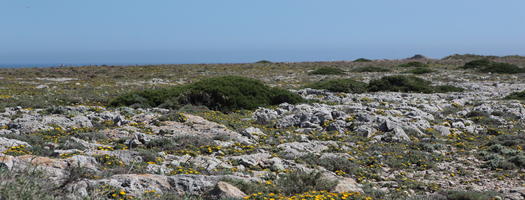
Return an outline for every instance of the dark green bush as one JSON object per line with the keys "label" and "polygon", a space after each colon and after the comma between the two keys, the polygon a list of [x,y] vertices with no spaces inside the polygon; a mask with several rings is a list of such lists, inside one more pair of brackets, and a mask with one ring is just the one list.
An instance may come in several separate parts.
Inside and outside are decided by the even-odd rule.
{"label": "dark green bush", "polygon": [[367,66],[363,67],[360,67],[353,70],[351,71],[358,72],[387,72],[392,70],[389,69],[380,67],[372,66]]}
{"label": "dark green bush", "polygon": [[512,163],[518,167],[523,168],[525,168],[525,155],[517,155],[512,157],[508,160]]}
{"label": "dark green bush", "polygon": [[463,88],[447,85],[435,86],[431,86],[432,82],[413,76],[407,76],[398,75],[394,76],[386,76],[380,79],[374,80],[370,82],[368,86],[368,90],[374,92],[384,91],[401,92],[409,92],[430,93],[455,92],[459,92],[463,91]]}
{"label": "dark green bush", "polygon": [[406,73],[419,74],[423,74],[435,72],[435,71],[428,68],[419,67],[414,69],[413,69],[403,72]]}
{"label": "dark green bush", "polygon": [[420,62],[407,62],[409,63],[400,64],[399,67],[419,67],[417,68],[430,67],[427,64]]}
{"label": "dark green bush", "polygon": [[406,92],[413,92],[432,93],[432,88],[428,86],[432,83],[430,82],[414,76],[403,76],[397,75],[395,76],[385,76],[380,79],[371,81],[369,84],[369,90],[374,92],[379,91],[385,91]]}
{"label": "dark green bush", "polygon": [[480,60],[475,60],[467,63],[461,68],[468,69],[476,69],[481,72],[488,73],[513,74],[520,73],[525,73],[525,69],[517,66],[513,64],[505,63],[494,62],[487,59],[482,59]]}
{"label": "dark green bush", "polygon": [[506,63],[492,63],[491,65],[484,67],[479,70],[481,72],[490,73],[509,74],[524,73],[525,71],[525,69],[512,64]]}
{"label": "dark green bush", "polygon": [[310,75],[340,75],[345,74],[345,71],[341,69],[332,67],[321,67],[323,68],[319,68],[313,71],[308,73]]}
{"label": "dark green bush", "polygon": [[257,61],[256,63],[261,64],[268,64],[273,63],[271,61],[267,60],[259,60],[261,61]]}
{"label": "dark green bush", "polygon": [[359,58],[353,61],[354,62],[371,62],[372,60],[364,58]]}
{"label": "dark green bush", "polygon": [[504,98],[509,99],[525,100],[525,91],[520,91],[522,92],[516,92],[512,93]]}
{"label": "dark green bush", "polygon": [[368,87],[369,91],[375,92],[380,91],[408,92],[426,93],[445,92],[454,92],[463,91],[463,89],[458,87],[450,86],[444,85],[446,86],[431,86],[431,82],[414,76],[408,76],[396,75],[394,76],[385,76],[380,79],[374,80],[370,82]]}
{"label": "dark green bush", "polygon": [[133,92],[119,97],[110,102],[111,106],[157,107],[179,108],[185,105],[202,105],[214,110],[219,110],[224,112],[243,109],[255,109],[262,106],[275,105],[286,102],[294,104],[304,101],[299,95],[288,91],[277,88],[273,88],[265,85],[260,81],[253,79],[234,76],[225,76],[223,77],[209,78],[190,84],[169,88],[148,90],[137,92]]}
{"label": "dark green bush", "polygon": [[350,79],[335,79],[331,80],[325,80],[314,83],[306,86],[308,88],[318,89],[322,89],[327,90],[333,92],[357,93],[363,93],[367,91],[367,84],[362,82],[357,81]]}
{"label": "dark green bush", "polygon": [[462,68],[467,69],[476,69],[488,66],[493,62],[487,59],[478,59],[480,60],[476,60],[468,62],[465,64],[464,65]]}

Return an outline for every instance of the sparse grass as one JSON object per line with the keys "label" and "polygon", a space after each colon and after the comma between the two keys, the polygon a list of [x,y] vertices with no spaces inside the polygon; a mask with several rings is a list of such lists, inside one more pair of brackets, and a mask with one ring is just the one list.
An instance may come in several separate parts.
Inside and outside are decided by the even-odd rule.
{"label": "sparse grass", "polygon": [[357,81],[350,79],[334,79],[332,80],[325,80],[321,81],[305,86],[305,87],[309,88],[318,89],[322,89],[327,90],[333,92],[357,93],[363,93],[367,91],[367,84],[362,82]]}
{"label": "sparse grass", "polygon": [[363,66],[365,67],[361,67],[351,70],[354,72],[387,72],[391,71],[390,69],[382,67],[370,66]]}
{"label": "sparse grass", "polygon": [[11,171],[5,168],[0,168],[0,197],[4,199],[25,199],[23,200],[38,199],[47,200],[60,199],[55,192],[58,186],[49,181],[48,177],[41,171],[33,167],[29,167],[21,169],[17,169],[16,171]]}
{"label": "sparse grass", "polygon": [[324,67],[316,69],[315,70],[308,73],[310,75],[344,75],[345,73],[345,71],[341,69],[333,67]]}
{"label": "sparse grass", "polygon": [[468,191],[450,191],[446,193],[446,196],[447,200],[491,200],[496,194],[493,192],[486,192]]}

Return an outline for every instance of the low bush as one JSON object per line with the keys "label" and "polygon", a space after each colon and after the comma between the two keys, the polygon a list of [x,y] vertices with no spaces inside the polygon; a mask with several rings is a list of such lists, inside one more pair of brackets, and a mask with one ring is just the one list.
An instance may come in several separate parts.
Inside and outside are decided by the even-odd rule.
{"label": "low bush", "polygon": [[259,60],[261,61],[257,61],[256,63],[261,64],[271,64],[272,62],[268,60]]}
{"label": "low bush", "polygon": [[340,75],[345,74],[345,71],[341,69],[333,67],[322,67],[308,73],[310,75]]}
{"label": "low bush", "polygon": [[302,193],[312,191],[329,191],[334,188],[338,181],[326,179],[322,177],[322,173],[318,172],[313,172],[309,173],[302,171],[293,171],[295,172],[288,173],[283,175],[277,179],[276,184],[282,194],[286,195],[290,195]]}
{"label": "low bush", "polygon": [[370,82],[368,87],[369,91],[375,92],[380,91],[408,92],[426,93],[455,92],[463,91],[463,89],[458,87],[446,85],[444,86],[431,86],[431,82],[414,76],[408,76],[396,75],[394,76],[385,76],[380,79],[374,80]]}
{"label": "low bush", "polygon": [[27,167],[27,168],[15,170],[9,170],[6,168],[0,168],[0,197],[3,199],[58,199],[59,194],[56,194],[55,189],[57,185],[49,181],[49,177],[44,174],[44,172],[39,170],[34,167]]}
{"label": "low bush", "polygon": [[487,59],[478,59],[480,60],[476,60],[465,63],[463,67],[461,68],[468,69],[477,69],[483,67],[489,66],[489,65],[493,62]]}
{"label": "low bush", "polygon": [[419,67],[417,68],[430,67],[427,64],[420,62],[407,62],[409,63],[400,64],[399,67]]}
{"label": "low bush", "polygon": [[468,62],[461,68],[466,69],[476,69],[481,72],[488,73],[510,74],[523,73],[525,73],[525,69],[517,66],[513,64],[496,62],[488,60],[489,59],[479,59],[481,60],[476,60]]}
{"label": "low bush", "polygon": [[505,99],[512,99],[521,100],[525,100],[525,89],[524,91],[511,93],[511,94],[505,97]]}
{"label": "low bush", "polygon": [[480,72],[491,73],[508,74],[525,73],[525,69],[512,64],[506,63],[492,63],[492,64],[486,67],[484,67],[479,70]]}
{"label": "low bush", "polygon": [[435,71],[428,68],[425,68],[419,67],[417,68],[405,71],[404,73],[420,74],[432,73],[435,72]]}
{"label": "low bush", "polygon": [[134,92],[120,96],[110,102],[111,106],[155,107],[179,108],[185,105],[200,105],[208,107],[210,109],[226,112],[244,109],[255,109],[262,106],[275,105],[286,102],[293,104],[303,102],[303,99],[298,95],[283,89],[270,87],[257,80],[248,78],[233,76],[219,77],[204,79],[194,83],[170,88],[156,89]]}
{"label": "low bush", "polygon": [[333,92],[357,93],[363,93],[367,91],[367,84],[362,82],[357,81],[350,79],[335,79],[331,80],[325,80],[314,83],[306,86],[308,88],[318,89],[322,89],[327,90]]}
{"label": "low bush", "polygon": [[367,66],[363,67],[360,67],[353,70],[351,71],[358,72],[388,72],[392,70],[389,69],[380,67],[372,66]]}
{"label": "low bush", "polygon": [[359,58],[353,61],[354,62],[371,62],[372,60],[364,58]]}

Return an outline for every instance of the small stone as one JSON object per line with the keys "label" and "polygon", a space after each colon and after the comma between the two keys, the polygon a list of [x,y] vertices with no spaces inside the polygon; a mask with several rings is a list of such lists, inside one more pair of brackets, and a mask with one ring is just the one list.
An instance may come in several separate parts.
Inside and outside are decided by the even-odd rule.
{"label": "small stone", "polygon": [[340,179],[337,184],[332,191],[333,192],[337,193],[350,192],[362,192],[364,191],[360,188],[355,180],[351,178],[345,178],[347,177]]}
{"label": "small stone", "polygon": [[236,199],[239,198],[239,199],[244,197],[247,196],[246,194],[236,187],[228,183],[221,181],[219,181],[216,185],[214,189],[210,191],[209,196],[213,199],[221,199],[232,198]]}

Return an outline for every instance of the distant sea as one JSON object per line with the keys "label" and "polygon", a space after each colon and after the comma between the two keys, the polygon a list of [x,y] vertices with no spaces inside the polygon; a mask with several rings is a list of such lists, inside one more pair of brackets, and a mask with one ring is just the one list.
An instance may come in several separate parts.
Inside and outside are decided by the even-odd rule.
{"label": "distant sea", "polygon": [[60,67],[68,67],[89,66],[107,66],[105,65],[122,66],[146,65],[169,64],[192,64],[190,63],[109,63],[105,64],[97,63],[80,63],[70,64],[72,63],[64,64],[60,63],[58,64],[0,64],[0,68],[39,68]]}

